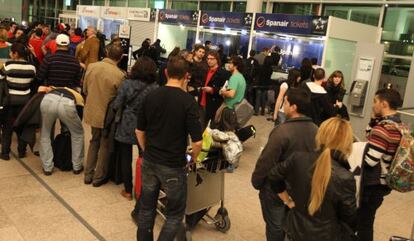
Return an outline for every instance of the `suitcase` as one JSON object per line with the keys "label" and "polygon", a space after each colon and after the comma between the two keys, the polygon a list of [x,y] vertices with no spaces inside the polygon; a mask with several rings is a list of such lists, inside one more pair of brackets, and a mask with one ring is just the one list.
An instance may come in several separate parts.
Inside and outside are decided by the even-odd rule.
{"label": "suitcase", "polygon": [[248,125],[248,126],[238,129],[236,132],[237,137],[238,137],[241,142],[245,142],[247,140],[251,137],[255,137],[256,132],[256,128],[252,125]]}
{"label": "suitcase", "polygon": [[58,168],[62,171],[71,171],[73,167],[72,164],[72,158],[71,139],[71,135],[69,131],[65,131],[57,135],[54,140],[52,146],[54,156],[53,158],[54,166]]}

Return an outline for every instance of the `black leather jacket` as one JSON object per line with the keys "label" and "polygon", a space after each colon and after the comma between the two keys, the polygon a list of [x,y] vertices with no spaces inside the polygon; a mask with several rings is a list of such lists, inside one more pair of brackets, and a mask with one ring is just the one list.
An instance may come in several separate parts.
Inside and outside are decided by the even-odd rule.
{"label": "black leather jacket", "polygon": [[336,241],[344,241],[353,240],[352,236],[355,230],[356,214],[356,184],[353,176],[349,169],[349,164],[336,152],[331,152],[332,162],[332,175],[326,191],[325,197],[320,209],[312,217],[308,213],[308,208],[311,190],[311,183],[314,165],[320,153],[296,152],[290,158],[283,162],[277,164],[272,171],[272,188],[277,192],[282,192],[284,189],[284,185],[279,185],[281,180],[285,181],[289,193],[295,203],[296,207],[290,210],[287,215],[286,224],[287,233],[295,241],[319,241],[323,240]]}

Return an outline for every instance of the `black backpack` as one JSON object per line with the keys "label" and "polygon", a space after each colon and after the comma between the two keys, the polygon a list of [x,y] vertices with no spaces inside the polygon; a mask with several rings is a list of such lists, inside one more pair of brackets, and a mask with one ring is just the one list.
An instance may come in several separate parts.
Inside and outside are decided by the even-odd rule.
{"label": "black backpack", "polygon": [[54,166],[58,168],[62,171],[71,171],[73,167],[72,166],[72,158],[71,139],[71,135],[69,131],[65,131],[65,132],[58,134],[55,138],[52,145],[53,152],[54,156],[53,158]]}
{"label": "black backpack", "polygon": [[98,32],[98,34],[96,35],[99,40],[99,50],[98,54],[99,60],[101,60],[105,58],[106,57],[105,42],[106,36],[103,34]]}
{"label": "black backpack", "polygon": [[256,129],[253,125],[250,125],[246,126],[235,131],[237,132],[235,133],[241,142],[245,142],[247,140],[251,137],[255,137],[256,133]]}

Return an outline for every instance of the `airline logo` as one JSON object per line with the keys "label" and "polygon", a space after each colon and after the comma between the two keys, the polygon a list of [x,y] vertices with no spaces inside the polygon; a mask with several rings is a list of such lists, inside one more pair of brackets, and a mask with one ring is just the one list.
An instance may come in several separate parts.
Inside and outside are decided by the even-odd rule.
{"label": "airline logo", "polygon": [[258,28],[269,27],[289,27],[290,22],[285,20],[281,21],[270,20],[265,18],[264,16],[259,16],[256,21],[256,25]]}

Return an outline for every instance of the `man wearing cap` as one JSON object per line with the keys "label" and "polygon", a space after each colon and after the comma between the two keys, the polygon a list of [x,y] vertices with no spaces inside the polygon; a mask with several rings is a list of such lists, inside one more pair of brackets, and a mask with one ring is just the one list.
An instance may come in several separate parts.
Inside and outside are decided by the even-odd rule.
{"label": "man wearing cap", "polygon": [[43,99],[40,107],[42,115],[42,127],[40,141],[40,158],[42,161],[43,171],[46,176],[51,175],[54,167],[53,160],[53,153],[50,136],[56,119],[59,119],[70,132],[71,134],[72,161],[74,174],[80,174],[83,169],[82,163],[84,155],[84,133],[79,110],[83,108],[83,98],[75,89],[80,87],[80,81],[82,74],[81,68],[79,63],[74,56],[69,54],[68,49],[70,42],[69,36],[60,33],[56,38],[57,49],[56,53],[45,57],[39,71],[38,78],[43,81],[43,85],[51,87]]}
{"label": "man wearing cap", "polygon": [[49,55],[44,58],[39,70],[38,79],[42,81],[42,84],[47,86],[64,87],[68,87],[74,89],[80,87],[80,82],[82,75],[81,67],[79,63],[74,56],[70,55],[68,51],[70,42],[69,36],[63,34],[59,34],[56,39],[57,49],[56,53],[53,55]]}

